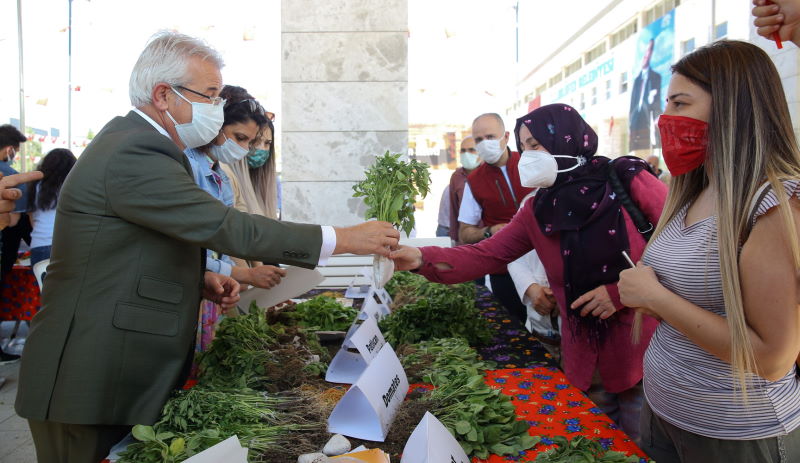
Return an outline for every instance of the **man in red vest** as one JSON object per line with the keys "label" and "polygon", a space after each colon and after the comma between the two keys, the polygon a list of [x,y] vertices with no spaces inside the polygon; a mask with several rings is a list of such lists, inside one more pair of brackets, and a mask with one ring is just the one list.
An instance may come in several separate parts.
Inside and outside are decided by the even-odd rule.
{"label": "man in red vest", "polygon": [[[519,203],[532,189],[521,186],[518,168],[520,155],[508,149],[509,132],[505,130],[505,125],[500,115],[493,113],[487,113],[476,118],[472,125],[472,132],[478,155],[484,162],[469,174],[459,212],[459,241],[467,244],[476,243],[491,236],[508,224],[519,208]],[[489,275],[493,293],[517,320],[525,321],[526,309],[520,300],[512,280],[507,273]]]}
{"label": "man in red vest", "polygon": [[449,235],[456,244],[464,244],[459,239],[459,226],[458,217],[468,175],[480,164],[480,159],[477,154],[475,146],[475,142],[472,136],[468,136],[462,140],[460,150],[460,159],[462,167],[455,170],[451,176],[449,186],[450,215],[449,219],[450,223]]}

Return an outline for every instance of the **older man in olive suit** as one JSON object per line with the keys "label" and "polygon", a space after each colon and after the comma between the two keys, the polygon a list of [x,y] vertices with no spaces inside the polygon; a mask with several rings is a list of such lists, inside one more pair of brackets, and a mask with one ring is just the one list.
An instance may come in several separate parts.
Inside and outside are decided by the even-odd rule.
{"label": "older man in olive suit", "polygon": [[85,150],[62,188],[57,211],[52,257],[43,294],[43,308],[34,319],[23,356],[16,411],[29,420],[39,462],[98,463],[134,423],[153,424],[171,391],[182,383],[192,352],[203,282],[207,296],[227,305],[237,300],[238,285],[228,278],[204,273],[204,247],[249,260],[277,262],[312,268],[335,253],[388,254],[388,247],[396,245],[400,234],[385,222],[370,222],[344,229],[280,222],[230,209],[200,189],[194,182],[183,148],[201,146],[217,135],[223,122],[220,92],[222,62],[216,52],[197,39],[171,32],[162,32],[148,44],[134,67],[129,85],[133,111],[108,123]]}

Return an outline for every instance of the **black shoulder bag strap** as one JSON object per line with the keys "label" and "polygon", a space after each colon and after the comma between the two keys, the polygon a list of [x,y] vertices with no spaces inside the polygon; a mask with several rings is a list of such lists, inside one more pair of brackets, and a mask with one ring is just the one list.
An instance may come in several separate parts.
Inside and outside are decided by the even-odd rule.
{"label": "black shoulder bag strap", "polygon": [[633,201],[623,185],[616,171],[613,159],[608,163],[609,173],[608,171],[609,181],[614,192],[620,200],[623,206],[630,216],[639,233],[644,237],[645,241],[649,241],[654,231],[654,226],[645,216]]}

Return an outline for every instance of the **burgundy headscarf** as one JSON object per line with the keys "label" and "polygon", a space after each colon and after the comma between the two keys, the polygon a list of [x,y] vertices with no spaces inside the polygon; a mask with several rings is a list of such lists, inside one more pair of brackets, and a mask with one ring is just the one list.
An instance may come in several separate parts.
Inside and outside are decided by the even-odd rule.
{"label": "burgundy headscarf", "polygon": [[[541,107],[517,120],[515,131],[518,147],[522,147],[519,137],[520,128],[525,125],[537,141],[551,154],[585,157],[587,163],[569,172],[559,173],[552,187],[539,190],[535,198],[534,213],[543,233],[548,236],[559,234],[564,270],[566,301],[569,306],[582,295],[602,285],[619,281],[619,273],[629,266],[620,252],[630,250],[622,206],[608,180],[610,164],[607,157],[595,156],[599,137],[573,107],[562,104],[553,104]],[[570,324],[576,332],[584,332],[600,342],[607,322],[591,315],[580,317],[580,308],[573,310],[568,306],[565,311],[575,323]],[[645,162],[637,158],[623,157],[613,163],[626,191],[630,192],[630,183],[637,173],[648,167]],[[556,158],[560,170],[575,166],[574,159]]]}

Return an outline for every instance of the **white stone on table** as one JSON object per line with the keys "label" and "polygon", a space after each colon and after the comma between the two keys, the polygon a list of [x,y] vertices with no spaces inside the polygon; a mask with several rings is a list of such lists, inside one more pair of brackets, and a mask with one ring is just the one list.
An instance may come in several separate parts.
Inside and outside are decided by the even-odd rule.
{"label": "white stone on table", "polygon": [[351,443],[345,437],[340,434],[335,434],[328,442],[323,449],[323,453],[328,456],[336,456],[344,454],[350,451],[352,447]]}
{"label": "white stone on table", "polygon": [[309,454],[299,455],[297,463],[326,463],[330,461],[330,459],[322,453],[313,453]]}

